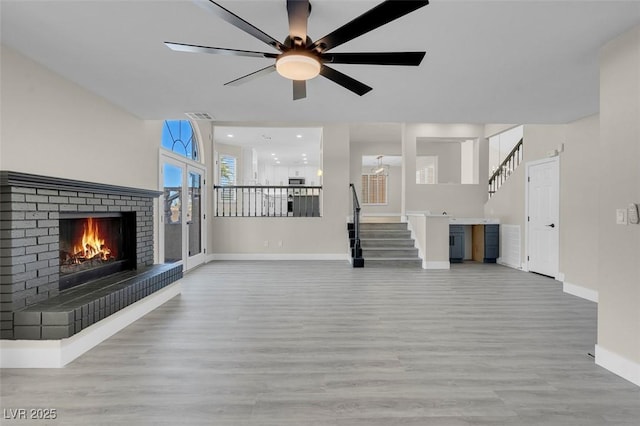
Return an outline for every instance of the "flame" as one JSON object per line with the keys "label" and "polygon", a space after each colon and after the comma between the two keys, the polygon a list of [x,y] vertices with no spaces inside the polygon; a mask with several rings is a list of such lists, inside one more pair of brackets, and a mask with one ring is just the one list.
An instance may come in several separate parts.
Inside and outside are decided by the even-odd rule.
{"label": "flame", "polygon": [[104,239],[100,235],[98,223],[93,221],[93,218],[88,218],[84,225],[84,231],[82,236],[81,243],[76,243],[73,248],[73,252],[77,256],[81,256],[88,260],[89,259],[98,258],[102,260],[109,260],[111,256],[111,248],[106,247]]}

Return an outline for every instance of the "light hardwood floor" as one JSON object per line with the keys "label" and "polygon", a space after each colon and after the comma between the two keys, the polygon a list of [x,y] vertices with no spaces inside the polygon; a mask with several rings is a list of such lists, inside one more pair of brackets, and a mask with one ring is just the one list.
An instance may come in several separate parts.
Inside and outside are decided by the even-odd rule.
{"label": "light hardwood floor", "polygon": [[[469,263],[454,265],[450,271],[426,271],[419,269],[353,269],[345,262],[213,262],[185,275],[183,293],[68,365],[58,370],[2,370],[1,408],[56,408],[60,425],[166,424],[241,425],[388,425],[640,425],[640,388],[595,365],[588,353],[594,350],[596,334],[596,304],[562,293],[559,281],[498,266]],[[26,424],[30,422],[3,420],[3,424]]]}

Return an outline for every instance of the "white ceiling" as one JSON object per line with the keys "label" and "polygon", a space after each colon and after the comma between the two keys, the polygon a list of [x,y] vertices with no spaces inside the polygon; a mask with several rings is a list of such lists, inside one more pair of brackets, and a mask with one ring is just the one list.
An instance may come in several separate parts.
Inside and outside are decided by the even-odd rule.
{"label": "white ceiling", "polygon": [[[598,49],[609,40],[640,23],[640,1],[432,0],[430,5],[341,46],[334,51],[398,51],[427,50],[427,55],[420,67],[393,67],[350,65],[334,65],[339,70],[375,88],[362,98],[320,76],[308,83],[308,99],[292,102],[291,82],[274,73],[239,87],[223,86],[228,81],[273,63],[268,59],[172,52],[162,42],[169,41],[269,52],[271,48],[190,1],[143,0],[44,1],[1,0],[1,41],[143,119],[181,118],[185,112],[205,111],[222,121],[283,122],[393,122],[548,123],[567,122],[598,111]],[[379,1],[312,0],[313,8],[309,23],[309,36],[316,40],[376,5]],[[252,1],[220,0],[221,4],[277,39],[283,40],[287,32],[285,0]]]}
{"label": "white ceiling", "polygon": [[231,145],[255,149],[259,164],[264,164],[275,167],[301,167],[306,166],[320,168],[320,161],[322,134],[322,129],[314,127],[296,128],[272,127],[249,127],[227,126],[216,126],[214,136],[215,142]]}

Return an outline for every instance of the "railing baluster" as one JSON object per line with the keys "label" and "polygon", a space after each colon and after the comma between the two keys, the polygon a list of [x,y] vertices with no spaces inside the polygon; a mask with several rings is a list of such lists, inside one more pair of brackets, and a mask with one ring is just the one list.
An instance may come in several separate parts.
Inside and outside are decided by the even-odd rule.
{"label": "railing baluster", "polygon": [[499,166],[489,179],[489,197],[496,193],[509,176],[513,173],[522,160],[523,156],[523,139],[520,140]]}
{"label": "railing baluster", "polygon": [[[235,185],[233,186],[214,186],[213,191],[215,202],[215,216],[220,217],[232,216],[237,217],[263,216],[268,217],[289,217],[289,211],[291,207],[291,216],[302,217],[320,217],[320,212],[316,213],[315,206],[320,204],[319,198],[322,192],[322,187],[318,186],[307,187],[275,186],[249,186]],[[319,201],[314,201],[317,196]]]}
{"label": "railing baluster", "polygon": [[216,204],[216,216],[219,216],[219,188],[215,187],[214,186]]}
{"label": "railing baluster", "polygon": [[307,217],[309,216],[308,211],[308,202],[309,200],[308,193],[305,188],[304,203],[305,201],[305,217]]}

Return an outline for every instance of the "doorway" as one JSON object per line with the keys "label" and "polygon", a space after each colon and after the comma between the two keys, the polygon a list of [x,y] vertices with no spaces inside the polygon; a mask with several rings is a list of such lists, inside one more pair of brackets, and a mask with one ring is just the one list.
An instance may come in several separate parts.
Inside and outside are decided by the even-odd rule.
{"label": "doorway", "polygon": [[554,157],[548,159],[527,163],[526,169],[527,235],[527,263],[529,271],[556,278],[559,270],[559,157]]}
{"label": "doorway", "polygon": [[161,157],[161,180],[163,189],[161,221],[161,258],[166,263],[179,262],[183,263],[183,270],[188,270],[203,263],[206,255],[205,240],[206,232],[205,223],[205,169],[163,153]]}

